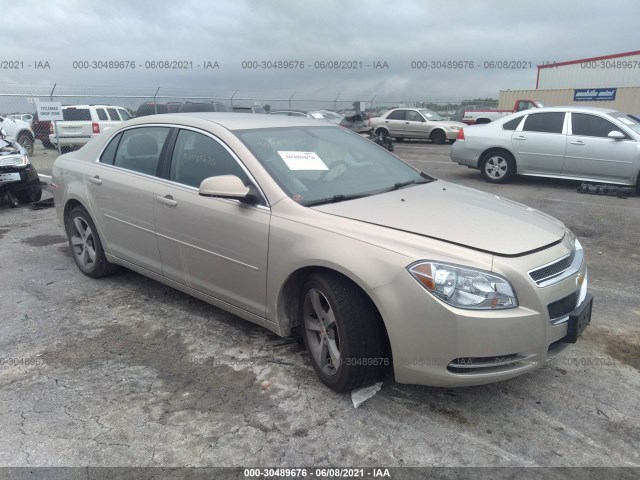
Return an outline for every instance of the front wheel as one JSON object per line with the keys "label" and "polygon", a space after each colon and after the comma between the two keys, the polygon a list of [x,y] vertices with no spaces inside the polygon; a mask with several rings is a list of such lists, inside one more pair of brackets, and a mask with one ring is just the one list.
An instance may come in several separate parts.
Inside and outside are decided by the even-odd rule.
{"label": "front wheel", "polygon": [[82,206],[76,206],[68,214],[66,220],[66,230],[73,258],[79,269],[86,275],[90,277],[97,278],[108,275],[118,268],[107,261],[96,227],[88,213]]}
{"label": "front wheel", "polygon": [[488,153],[482,163],[481,170],[483,176],[485,180],[491,183],[504,183],[510,180],[515,174],[516,166],[514,158],[510,153],[503,151],[495,151]]}
{"label": "front wheel", "polygon": [[441,130],[436,130],[431,133],[430,138],[431,139],[433,144],[443,144],[446,140],[446,134]]}
{"label": "front wheel", "polygon": [[355,285],[337,273],[315,273],[306,278],[301,294],[300,315],[302,321],[304,342],[312,365],[316,373],[325,384],[335,391],[343,392],[372,383],[379,378],[385,366],[390,364],[389,358],[385,355],[384,337],[381,331],[379,315],[369,298]]}

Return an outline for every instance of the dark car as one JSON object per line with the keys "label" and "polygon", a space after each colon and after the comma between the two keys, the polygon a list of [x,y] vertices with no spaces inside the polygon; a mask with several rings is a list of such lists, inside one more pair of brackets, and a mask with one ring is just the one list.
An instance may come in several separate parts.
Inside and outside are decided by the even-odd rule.
{"label": "dark car", "polygon": [[33,203],[40,200],[42,193],[41,184],[38,173],[35,168],[31,163],[25,150],[20,144],[5,139],[4,130],[0,130],[0,203],[6,202],[15,207],[20,203]]}
{"label": "dark car", "polygon": [[56,147],[50,142],[49,138],[51,121],[47,120],[39,120],[37,113],[35,113],[31,123],[35,138],[41,141],[44,147],[48,149],[53,149]]}
{"label": "dark car", "polygon": [[215,102],[186,102],[182,104],[179,111],[180,113],[195,112],[226,112],[231,111],[229,107],[219,102]]}

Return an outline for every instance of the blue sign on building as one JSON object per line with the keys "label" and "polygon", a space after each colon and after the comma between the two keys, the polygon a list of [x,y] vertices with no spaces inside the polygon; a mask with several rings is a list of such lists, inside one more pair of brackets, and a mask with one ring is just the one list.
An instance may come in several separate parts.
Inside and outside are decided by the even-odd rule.
{"label": "blue sign on building", "polygon": [[574,89],[574,101],[610,101],[615,100],[616,96],[617,88],[595,88],[591,89]]}

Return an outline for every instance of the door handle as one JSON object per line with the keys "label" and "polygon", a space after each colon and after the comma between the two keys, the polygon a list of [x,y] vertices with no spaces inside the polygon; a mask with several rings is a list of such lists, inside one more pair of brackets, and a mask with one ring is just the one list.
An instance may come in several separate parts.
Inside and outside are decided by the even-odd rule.
{"label": "door handle", "polygon": [[411,123],[407,121],[406,123],[405,121],[405,124],[409,124]]}
{"label": "door handle", "polygon": [[575,141],[570,142],[570,144],[575,145],[585,145],[585,143],[583,141],[579,140]]}
{"label": "door handle", "polygon": [[513,139],[516,140],[526,140],[526,137],[524,136],[514,136]]}
{"label": "door handle", "polygon": [[176,200],[175,201],[171,195],[170,195],[163,196],[157,196],[156,198],[158,202],[164,205],[168,206],[173,207],[177,206],[178,202]]}
{"label": "door handle", "polygon": [[98,175],[93,176],[95,177],[90,177],[88,180],[92,183],[97,185],[101,185],[102,183],[102,181]]}

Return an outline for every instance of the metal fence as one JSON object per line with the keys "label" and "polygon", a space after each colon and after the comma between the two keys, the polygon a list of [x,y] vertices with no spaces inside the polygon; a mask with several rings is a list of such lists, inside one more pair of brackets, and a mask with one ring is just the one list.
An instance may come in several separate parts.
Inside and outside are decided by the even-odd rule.
{"label": "metal fence", "polygon": [[[361,109],[377,111],[400,106],[418,106],[432,109],[445,117],[451,114],[466,101],[454,98],[430,98],[375,95],[366,95],[350,92],[307,92],[303,91],[281,92],[265,92],[241,90],[229,91],[209,91],[170,87],[141,87],[44,84],[0,84],[0,114],[35,113],[35,101],[53,101],[60,102],[64,105],[97,104],[117,105],[127,108],[134,114],[140,105],[146,102],[164,103],[175,102],[196,102],[213,101],[222,103],[230,107],[239,106],[262,106],[272,110],[291,108],[309,110],[327,109],[337,111]],[[482,99],[483,104],[487,104],[486,99]]]}

